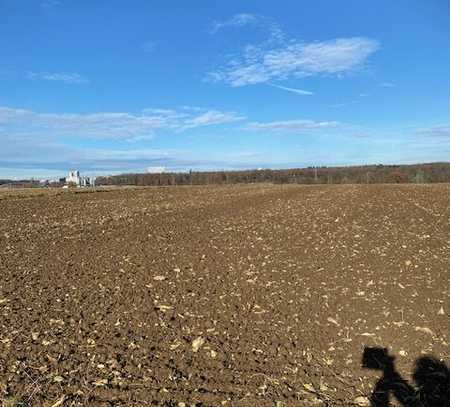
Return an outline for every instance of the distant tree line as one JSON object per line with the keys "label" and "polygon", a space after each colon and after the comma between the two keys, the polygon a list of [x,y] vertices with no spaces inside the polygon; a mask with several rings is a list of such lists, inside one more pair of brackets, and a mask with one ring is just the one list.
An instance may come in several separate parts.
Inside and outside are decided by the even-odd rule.
{"label": "distant tree line", "polygon": [[18,180],[0,179],[0,187],[17,188],[26,188],[39,187],[40,185],[39,181],[22,179],[24,180]]}
{"label": "distant tree line", "polygon": [[274,170],[266,169],[254,170],[198,172],[194,171],[179,173],[162,173],[158,174],[140,173],[125,174],[96,178],[96,185],[120,185],[155,186],[225,184],[258,183],[293,184],[350,184],[405,183],[439,183],[450,182],[450,163],[434,163],[430,164],[404,165],[378,165],[343,167],[313,167],[292,169]]}

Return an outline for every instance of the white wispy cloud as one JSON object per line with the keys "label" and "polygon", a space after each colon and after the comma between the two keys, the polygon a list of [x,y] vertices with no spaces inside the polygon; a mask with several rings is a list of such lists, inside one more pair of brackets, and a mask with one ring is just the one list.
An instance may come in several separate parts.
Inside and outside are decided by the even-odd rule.
{"label": "white wispy cloud", "polygon": [[309,91],[301,89],[293,88],[279,85],[271,84],[269,83],[268,85],[279,89],[294,93],[301,95],[314,95],[314,92]]}
{"label": "white wispy cloud", "polygon": [[242,27],[249,24],[253,24],[257,22],[259,18],[257,15],[248,13],[239,13],[241,14],[236,14],[229,18],[225,20],[221,21],[214,21],[211,26],[209,31],[213,34],[217,33],[217,32],[223,28],[230,27]]}
{"label": "white wispy cloud", "polygon": [[335,108],[340,108],[345,107],[356,104],[358,104],[361,102],[358,100],[350,100],[352,101],[338,103],[330,105],[330,107]]}
{"label": "white wispy cloud", "polygon": [[47,73],[49,72],[39,73],[30,71],[26,75],[28,79],[33,80],[42,80],[51,81],[62,82],[70,84],[84,84],[89,83],[88,79],[78,73]]}
{"label": "white wispy cloud", "polygon": [[450,124],[440,124],[442,125],[437,125],[424,128],[423,128],[416,130],[416,134],[429,137],[440,138],[446,138],[450,139]]}
{"label": "white wispy cloud", "polygon": [[209,109],[203,107],[197,106],[183,105],[179,107],[180,109],[189,111],[194,112],[205,112]]}
{"label": "white wispy cloud", "polygon": [[168,121],[174,121],[185,118],[191,116],[185,112],[181,112],[175,109],[155,108],[151,107],[151,108],[142,109],[142,114],[146,116],[156,117],[162,120]]}
{"label": "white wispy cloud", "polygon": [[318,121],[303,119],[297,120],[286,120],[282,121],[260,122],[252,122],[247,125],[247,129],[255,131],[276,132],[295,132],[315,130],[320,130],[338,128],[341,124],[336,121]]}
{"label": "white wispy cloud", "polygon": [[366,98],[370,96],[369,94],[365,93],[361,93],[358,95],[359,99],[355,99],[341,102],[329,105],[329,107],[334,108],[341,108],[357,104],[361,103],[361,98]]}
{"label": "white wispy cloud", "polygon": [[139,114],[107,112],[84,114],[56,113],[42,113],[24,109],[17,109],[6,107],[0,107],[0,139],[5,135],[27,136],[66,137],[125,140],[134,142],[151,138],[159,131],[175,131],[179,132],[189,129],[231,123],[245,119],[233,112],[224,112],[216,110],[207,110],[201,113],[181,111],[166,109],[145,109]]}
{"label": "white wispy cloud", "polygon": [[381,82],[380,84],[379,82],[379,87],[389,88],[393,88],[396,87],[396,84],[391,82]]}
{"label": "white wispy cloud", "polygon": [[239,116],[232,112],[222,112],[214,110],[210,110],[199,115],[185,120],[184,124],[180,130],[184,130],[189,128],[193,128],[203,126],[216,125],[226,123],[230,123],[244,120],[246,118],[243,116]]}
{"label": "white wispy cloud", "polygon": [[327,41],[305,42],[294,40],[285,40],[283,36],[275,37],[271,36],[269,40],[259,45],[248,45],[239,53],[230,57],[223,66],[208,73],[205,80],[216,82],[222,82],[235,87],[268,82],[272,80],[284,80],[290,78],[301,78],[319,75],[341,76],[361,69],[371,55],[379,49],[379,43],[375,40],[363,37],[340,38]]}
{"label": "white wispy cloud", "polygon": [[246,26],[252,26],[268,34],[268,38],[267,42],[268,44],[283,40],[285,36],[278,24],[270,18],[261,15],[249,13],[239,13],[241,14],[236,14],[225,20],[213,22],[209,30],[210,34],[215,34],[222,29],[231,27],[238,28]]}

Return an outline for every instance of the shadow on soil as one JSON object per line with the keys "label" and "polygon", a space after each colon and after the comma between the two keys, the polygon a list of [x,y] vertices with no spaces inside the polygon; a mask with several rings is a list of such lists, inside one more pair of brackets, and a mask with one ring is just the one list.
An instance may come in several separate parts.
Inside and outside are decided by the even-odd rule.
{"label": "shadow on soil", "polygon": [[450,407],[450,371],[446,364],[431,356],[424,356],[416,360],[413,375],[415,386],[410,385],[397,371],[394,362],[394,357],[389,355],[386,348],[376,348],[365,347],[362,360],[362,366],[366,368],[382,371],[382,375],[376,384],[370,400],[372,407],[386,407],[390,406],[390,397],[392,396],[399,402],[401,406],[410,407]]}

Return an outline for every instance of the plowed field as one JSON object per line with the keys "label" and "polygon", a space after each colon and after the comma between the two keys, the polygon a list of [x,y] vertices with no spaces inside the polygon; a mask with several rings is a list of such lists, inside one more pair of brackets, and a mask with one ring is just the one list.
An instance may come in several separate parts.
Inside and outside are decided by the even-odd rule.
{"label": "plowed field", "polygon": [[[412,376],[415,361],[429,354],[449,364],[450,300],[450,185],[298,186],[263,186],[187,187],[106,190],[94,192],[40,191],[0,191],[0,399],[8,406],[311,406],[368,405],[375,385],[383,372],[361,367],[365,347],[385,347],[394,358],[395,369],[411,386],[419,385]],[[449,390],[439,387],[440,395]]]}

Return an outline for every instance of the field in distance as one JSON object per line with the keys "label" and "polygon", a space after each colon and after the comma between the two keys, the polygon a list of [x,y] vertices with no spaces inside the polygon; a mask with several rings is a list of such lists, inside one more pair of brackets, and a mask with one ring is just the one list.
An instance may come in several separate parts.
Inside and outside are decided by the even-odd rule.
{"label": "field in distance", "polygon": [[51,191],[0,191],[0,400],[11,406],[252,406],[367,405],[381,372],[362,367],[363,352],[366,347],[384,347],[395,357],[395,369],[413,386],[414,362],[426,354],[449,363],[450,184],[426,185],[357,185],[321,186],[262,185],[117,189],[84,193]]}

